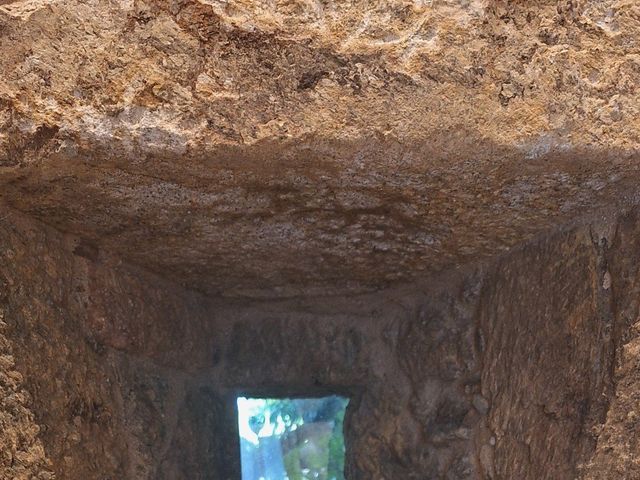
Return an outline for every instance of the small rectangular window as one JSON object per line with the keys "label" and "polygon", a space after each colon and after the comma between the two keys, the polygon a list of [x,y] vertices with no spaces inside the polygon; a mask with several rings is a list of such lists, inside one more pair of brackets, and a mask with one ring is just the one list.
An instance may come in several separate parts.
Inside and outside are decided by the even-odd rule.
{"label": "small rectangular window", "polygon": [[344,480],[345,447],[343,429],[343,425],[348,399],[340,396],[329,396],[320,398],[253,398],[241,397],[237,399],[241,457],[242,480]]}

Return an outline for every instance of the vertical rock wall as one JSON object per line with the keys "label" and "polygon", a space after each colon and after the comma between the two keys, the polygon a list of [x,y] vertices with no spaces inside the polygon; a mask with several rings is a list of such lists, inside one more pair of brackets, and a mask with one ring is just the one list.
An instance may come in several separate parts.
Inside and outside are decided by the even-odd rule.
{"label": "vertical rock wall", "polygon": [[7,326],[4,320],[4,311],[0,309],[0,478],[18,480],[49,480],[53,478],[52,469],[39,437],[40,429],[30,408],[30,396],[23,386],[23,376],[16,370],[11,344],[4,335]]}
{"label": "vertical rock wall", "polygon": [[606,409],[606,398],[610,390],[614,348],[611,336],[613,314],[610,300],[611,276],[604,268],[598,240],[588,226],[556,235],[525,248],[500,262],[486,277],[481,302],[477,343],[483,351],[482,393],[491,406],[483,422],[487,432],[486,442],[479,448],[479,460],[488,478],[551,479],[576,478],[578,464],[588,455],[594,444],[589,428],[597,423]]}
{"label": "vertical rock wall", "polygon": [[[175,351],[189,346],[179,339],[189,322],[176,322],[173,314],[185,320],[199,315],[193,306],[197,297],[152,276],[140,276],[116,265],[106,266],[96,250],[11,212],[4,216],[0,231],[0,309],[3,313],[0,335],[0,443],[0,479],[43,478],[76,479],[114,479],[199,478],[184,468],[204,471],[216,456],[200,455],[198,467],[184,467],[186,455],[177,458],[171,450],[179,431],[195,429],[201,419],[193,419],[194,412],[184,406],[199,392],[192,375],[169,365],[167,359],[185,357],[168,348],[163,349],[165,364],[145,357],[145,349],[139,346],[131,355],[120,351],[131,345],[139,345],[136,328],[148,332],[143,344],[148,348],[160,342],[176,342]],[[117,332],[108,345],[98,340],[106,322]],[[120,315],[125,315],[130,324],[122,321]]]}
{"label": "vertical rock wall", "polygon": [[611,405],[604,423],[596,427],[593,432],[597,439],[596,451],[585,467],[585,480],[631,479],[640,478],[640,402],[640,308],[640,263],[637,256],[640,251],[640,238],[637,233],[637,215],[625,215],[616,225],[615,235],[610,243],[615,254],[609,256],[608,261],[613,280],[611,292],[615,323],[614,336],[618,341],[614,380],[616,384],[615,394],[611,397]]}

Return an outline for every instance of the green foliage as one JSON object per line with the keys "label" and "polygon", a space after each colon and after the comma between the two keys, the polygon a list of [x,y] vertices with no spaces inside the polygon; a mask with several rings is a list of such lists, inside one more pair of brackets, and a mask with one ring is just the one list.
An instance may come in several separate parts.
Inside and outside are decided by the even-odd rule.
{"label": "green foliage", "polygon": [[303,423],[302,415],[300,414],[298,405],[295,404],[300,402],[293,399],[266,399],[265,413],[269,415],[271,423],[277,425],[284,427],[285,432],[290,432]]}
{"label": "green foliage", "polygon": [[252,417],[251,422],[261,428],[267,418],[274,427],[282,446],[284,464],[289,480],[344,480],[344,462],[345,448],[343,430],[345,410],[349,400],[336,396],[317,399],[266,399],[263,409]]}
{"label": "green foliage", "polygon": [[296,448],[287,453],[284,458],[285,469],[286,469],[289,480],[305,480],[302,473],[302,468],[300,462],[300,454],[299,449]]}
{"label": "green foliage", "polygon": [[345,410],[340,410],[336,416],[334,427],[328,446],[328,480],[344,480],[345,445],[344,442],[344,420]]}

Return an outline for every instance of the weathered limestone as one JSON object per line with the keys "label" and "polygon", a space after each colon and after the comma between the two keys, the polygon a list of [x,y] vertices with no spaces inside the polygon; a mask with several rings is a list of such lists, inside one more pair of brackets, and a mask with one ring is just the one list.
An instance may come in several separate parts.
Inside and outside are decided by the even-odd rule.
{"label": "weathered limestone", "polygon": [[272,296],[359,291],[417,277],[504,251],[545,228],[624,197],[637,181],[639,119],[637,87],[640,79],[638,4],[628,0],[576,0],[519,2],[490,0],[261,2],[251,1],[30,1],[4,2],[0,9],[0,172],[3,199],[16,208],[202,291],[231,295]]}
{"label": "weathered limestone", "polygon": [[33,413],[30,409],[30,397],[28,393],[22,386],[23,377],[16,369],[10,341],[3,334],[6,327],[4,320],[4,311],[0,309],[0,478],[6,479],[23,480],[33,479],[42,480],[49,480],[53,478],[52,470],[39,436],[40,428],[36,422]]}
{"label": "weathered limestone", "polygon": [[638,469],[638,340],[640,240],[637,212],[640,151],[640,6],[634,0],[417,0],[285,1],[217,0],[0,0],[0,479],[238,479],[232,397],[246,389],[273,394],[338,391],[352,397],[346,421],[348,480],[441,478],[456,479],[634,479]]}
{"label": "weathered limestone", "polygon": [[[250,391],[272,395],[332,391],[352,397],[346,425],[349,480],[377,478],[526,479],[605,478],[613,472],[632,475],[636,444],[619,441],[619,429],[634,425],[637,353],[631,342],[618,357],[639,312],[639,242],[637,213],[591,220],[525,245],[491,264],[472,267],[460,273],[366,295],[263,301],[217,300],[191,293],[168,281],[122,264],[42,225],[15,217],[0,230],[2,303],[6,323],[5,336],[15,359],[14,368],[23,378],[25,417],[36,453],[44,455],[24,464],[34,479],[55,472],[56,478],[155,479],[203,478],[236,480],[238,473],[234,409],[235,393]],[[0,462],[0,478],[10,478],[8,466]],[[7,415],[7,406],[0,403],[0,415]],[[615,376],[616,358],[623,359]]]}

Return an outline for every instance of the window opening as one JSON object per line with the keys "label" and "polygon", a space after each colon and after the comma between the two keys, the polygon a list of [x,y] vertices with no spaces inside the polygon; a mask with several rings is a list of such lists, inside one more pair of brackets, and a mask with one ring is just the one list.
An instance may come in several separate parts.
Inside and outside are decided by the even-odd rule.
{"label": "window opening", "polygon": [[255,398],[239,397],[237,401],[241,456],[242,480],[344,480],[345,447],[343,425],[348,399],[340,396],[333,395],[320,398]]}

